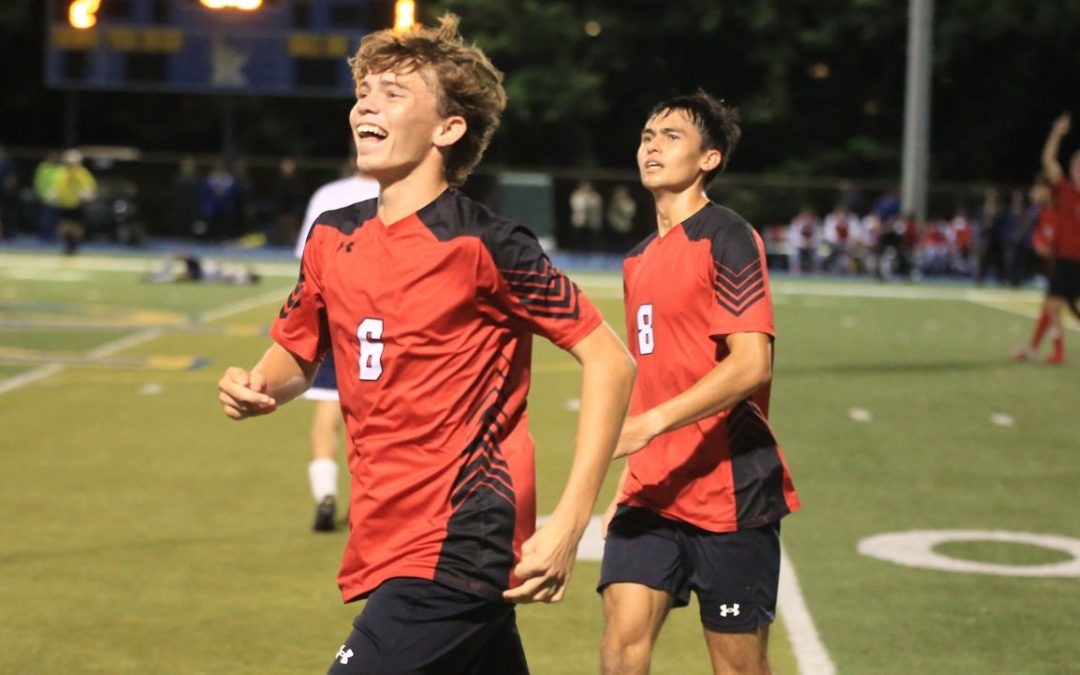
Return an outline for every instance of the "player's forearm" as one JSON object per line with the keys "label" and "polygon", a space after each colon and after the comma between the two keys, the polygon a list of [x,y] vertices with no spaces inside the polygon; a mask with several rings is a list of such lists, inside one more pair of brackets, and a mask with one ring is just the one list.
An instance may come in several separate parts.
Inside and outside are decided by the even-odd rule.
{"label": "player's forearm", "polygon": [[1056,183],[1063,174],[1063,171],[1059,163],[1058,158],[1060,150],[1060,144],[1064,134],[1060,133],[1058,129],[1054,128],[1047,138],[1042,151],[1041,160],[1043,169],[1051,183]]}
{"label": "player's forearm", "polygon": [[275,342],[252,369],[253,373],[259,372],[265,379],[267,384],[267,394],[280,405],[297,397],[309,388],[317,368],[317,363],[303,361]]}
{"label": "player's forearm", "polygon": [[742,344],[690,388],[646,412],[652,436],[678,429],[726,410],[746,399],[772,380],[770,343],[764,338]]}
{"label": "player's forearm", "polygon": [[567,484],[553,515],[571,519],[577,528],[583,531],[589,520],[611,459],[628,406],[635,368],[629,353],[605,323],[582,342],[573,352],[583,365],[581,404],[573,462]]}

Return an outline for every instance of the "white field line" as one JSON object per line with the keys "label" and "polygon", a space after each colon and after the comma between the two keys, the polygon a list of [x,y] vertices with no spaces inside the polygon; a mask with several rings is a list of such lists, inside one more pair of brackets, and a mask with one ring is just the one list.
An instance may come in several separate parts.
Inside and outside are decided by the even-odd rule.
{"label": "white field line", "polygon": [[277,301],[283,303],[292,286],[268,291],[262,294],[201,313],[196,318],[196,323],[207,323],[231,316]]}
{"label": "white field line", "polygon": [[778,607],[796,658],[800,675],[835,675],[836,668],[820,638],[804,598],[793,566],[785,551],[781,547],[781,562],[778,595]]}
{"label": "white field line", "polygon": [[[196,323],[204,323],[228,317],[284,298],[289,289],[282,288],[204,312],[196,319]],[[88,358],[97,359],[109,356],[159,337],[164,331],[157,328],[143,330],[105,344],[87,353]],[[0,396],[37,381],[62,372],[66,366],[59,364],[49,364],[0,382]]]}
{"label": "white field line", "polygon": [[[981,300],[973,300],[972,302],[980,306],[1034,319],[1038,317],[1038,311],[1008,306],[995,303],[991,301]],[[1064,327],[1069,330],[1080,331],[1080,322],[1074,321],[1075,317],[1070,318],[1068,310],[1064,310],[1065,316],[1063,322]]]}
{"label": "white field line", "polygon": [[51,376],[63,370],[65,366],[58,364],[49,364],[34,369],[25,373],[0,381],[0,395],[5,394],[37,381]]}

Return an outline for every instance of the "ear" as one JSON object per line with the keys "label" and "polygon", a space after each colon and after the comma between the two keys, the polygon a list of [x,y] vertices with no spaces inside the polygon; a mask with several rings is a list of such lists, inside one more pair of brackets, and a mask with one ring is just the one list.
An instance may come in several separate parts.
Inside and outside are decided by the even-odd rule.
{"label": "ear", "polygon": [[701,167],[704,173],[711,172],[721,165],[723,154],[717,149],[713,148],[708,150],[702,160]]}
{"label": "ear", "polygon": [[442,120],[436,128],[433,137],[433,142],[435,146],[441,149],[448,148],[461,139],[467,131],[467,122],[462,116],[451,116]]}

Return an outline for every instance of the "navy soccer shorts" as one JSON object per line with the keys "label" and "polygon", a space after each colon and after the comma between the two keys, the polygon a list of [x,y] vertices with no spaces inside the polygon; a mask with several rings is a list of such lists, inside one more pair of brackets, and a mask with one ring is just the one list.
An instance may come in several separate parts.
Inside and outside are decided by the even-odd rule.
{"label": "navy soccer shorts", "polygon": [[433,581],[413,578],[395,578],[385,582],[369,595],[365,607],[354,622],[354,629],[336,655],[327,675],[393,675],[420,673],[427,675],[527,675],[528,668],[516,623],[514,605],[497,600],[485,599]]}
{"label": "navy soccer shorts", "polygon": [[1080,260],[1065,258],[1058,258],[1054,263],[1051,273],[1048,291],[1048,295],[1067,299],[1071,302],[1080,298]]}
{"label": "navy soccer shorts", "polygon": [[780,563],[779,522],[731,533],[714,533],[683,522],[665,518],[645,508],[620,505],[608,529],[598,589],[601,593],[611,583],[635,583],[666,592],[673,597],[675,607],[687,606],[691,590],[697,595],[702,623],[707,630],[718,632],[749,632],[774,622]]}
{"label": "navy soccer shorts", "polygon": [[337,386],[334,357],[332,351],[327,351],[319,367],[311,387],[305,393],[303,397],[310,400],[322,400],[339,401],[339,396]]}

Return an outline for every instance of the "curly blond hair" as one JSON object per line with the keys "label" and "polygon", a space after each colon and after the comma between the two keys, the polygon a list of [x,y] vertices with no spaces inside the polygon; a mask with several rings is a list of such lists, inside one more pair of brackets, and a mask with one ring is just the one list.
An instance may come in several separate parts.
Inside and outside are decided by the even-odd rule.
{"label": "curly blond hair", "polygon": [[386,29],[365,36],[351,62],[354,80],[358,83],[368,74],[391,71],[404,73],[430,67],[435,76],[434,86],[438,113],[441,117],[460,116],[466,120],[467,129],[462,138],[448,149],[445,159],[446,182],[454,186],[460,186],[479,162],[500,122],[507,98],[502,84],[503,75],[477,46],[465,43],[458,29],[460,19],[452,13],[442,15],[436,28],[418,26],[402,33]]}

